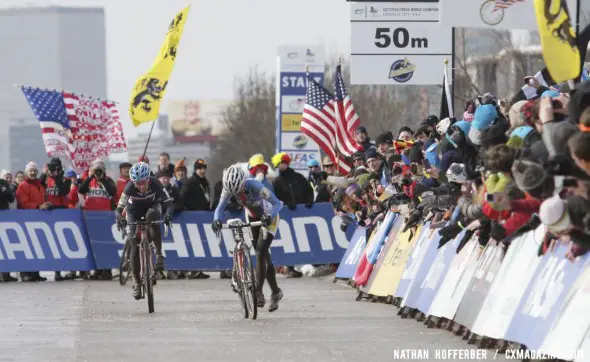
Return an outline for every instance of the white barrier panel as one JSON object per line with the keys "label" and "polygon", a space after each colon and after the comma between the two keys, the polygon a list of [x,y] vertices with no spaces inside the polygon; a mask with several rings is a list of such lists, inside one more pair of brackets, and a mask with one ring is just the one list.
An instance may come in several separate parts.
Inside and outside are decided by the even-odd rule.
{"label": "white barrier panel", "polygon": [[491,288],[471,331],[476,334],[502,340],[516,311],[520,301],[526,290],[525,286],[529,284],[540,260],[537,253],[545,233],[545,227],[542,225],[534,231],[529,232],[520,237],[513,240],[505,256],[497,276]]}
{"label": "white barrier panel", "polygon": [[576,352],[584,341],[585,334],[586,334],[590,325],[590,313],[587,312],[590,305],[590,269],[587,268],[588,263],[586,263],[584,272],[577,280],[567,297],[558,318],[543,342],[540,350],[557,358],[567,360],[571,360],[575,358]]}
{"label": "white barrier panel", "polygon": [[579,354],[575,360],[575,362],[590,362],[590,327],[583,339],[582,345],[581,345],[579,350]]}
{"label": "white barrier panel", "polygon": [[447,274],[435,297],[428,314],[433,316],[451,319],[453,318],[464,294],[475,271],[480,253],[479,244],[476,237],[472,237],[466,244],[459,254],[455,256]]}

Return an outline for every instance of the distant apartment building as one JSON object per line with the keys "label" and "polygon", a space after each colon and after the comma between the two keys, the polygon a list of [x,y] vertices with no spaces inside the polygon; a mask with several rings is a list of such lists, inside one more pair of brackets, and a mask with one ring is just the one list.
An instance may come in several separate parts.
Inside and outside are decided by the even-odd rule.
{"label": "distant apartment building", "polygon": [[17,84],[43,88],[68,90],[103,98],[107,98],[105,15],[103,8],[78,8],[52,6],[48,7],[0,9],[0,42],[2,46],[0,53],[0,62],[3,70],[0,74],[0,161],[0,168],[23,169],[25,161],[33,160],[42,164],[47,158],[42,142],[39,125]]}

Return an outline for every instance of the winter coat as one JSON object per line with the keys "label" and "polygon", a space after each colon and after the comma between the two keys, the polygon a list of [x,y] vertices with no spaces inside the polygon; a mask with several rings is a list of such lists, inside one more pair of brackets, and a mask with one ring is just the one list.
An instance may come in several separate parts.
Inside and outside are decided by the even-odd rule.
{"label": "winter coat", "polygon": [[12,190],[11,186],[6,180],[2,179],[0,179],[0,210],[8,210],[10,206],[11,203],[15,200],[15,196]]}
{"label": "winter coat", "polygon": [[86,196],[83,208],[84,210],[95,211],[105,211],[114,209],[114,199],[117,194],[117,187],[115,183],[111,178],[106,176],[100,182],[96,177],[92,176],[87,178],[79,187],[79,193]]}
{"label": "winter coat", "polygon": [[174,212],[176,213],[181,211],[184,209],[184,205],[182,201],[181,203],[179,190],[171,183],[167,186],[165,186],[165,188],[169,194],[174,200]]}
{"label": "winter coat", "polygon": [[273,181],[273,185],[276,197],[281,201],[288,205],[305,204],[312,204],[314,200],[314,193],[312,187],[304,176],[289,167],[285,171],[279,172],[279,176]]}
{"label": "winter coat", "polygon": [[210,189],[208,180],[206,178],[202,178],[195,174],[183,182],[180,191],[180,199],[183,204],[184,210],[193,211],[207,211],[211,210],[210,201]]}
{"label": "winter coat", "polygon": [[64,180],[63,175],[61,175],[54,177],[43,174],[40,178],[40,180],[45,190],[45,196],[46,201],[51,203],[55,207],[68,207],[68,202],[67,197],[70,191],[71,184],[71,180]]}
{"label": "winter coat", "polygon": [[26,177],[25,180],[19,184],[16,192],[16,196],[18,204],[18,209],[38,209],[40,205],[45,202],[45,190],[40,180],[38,179],[32,180]]}

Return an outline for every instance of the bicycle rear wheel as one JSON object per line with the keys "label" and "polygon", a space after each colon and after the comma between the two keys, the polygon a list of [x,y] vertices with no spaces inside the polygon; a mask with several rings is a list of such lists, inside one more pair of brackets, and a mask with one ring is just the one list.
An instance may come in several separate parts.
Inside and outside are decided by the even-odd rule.
{"label": "bicycle rear wheel", "polygon": [[121,257],[119,269],[119,282],[121,286],[125,286],[131,274],[130,255],[131,248],[129,242],[126,242],[124,246],[123,252]]}
{"label": "bicycle rear wheel", "polygon": [[244,297],[251,319],[255,320],[257,317],[257,295],[256,291],[257,287],[256,279],[253,265],[251,260],[250,251],[248,247],[244,244],[242,244],[240,252],[242,255],[242,273],[241,273],[243,277],[242,281]]}

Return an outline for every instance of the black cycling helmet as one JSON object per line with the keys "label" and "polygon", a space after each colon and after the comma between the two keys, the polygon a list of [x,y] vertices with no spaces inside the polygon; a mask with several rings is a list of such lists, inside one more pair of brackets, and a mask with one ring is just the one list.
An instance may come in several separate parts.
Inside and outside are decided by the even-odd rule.
{"label": "black cycling helmet", "polygon": [[121,170],[123,168],[131,168],[132,166],[132,164],[128,162],[123,162],[119,164],[119,170]]}

